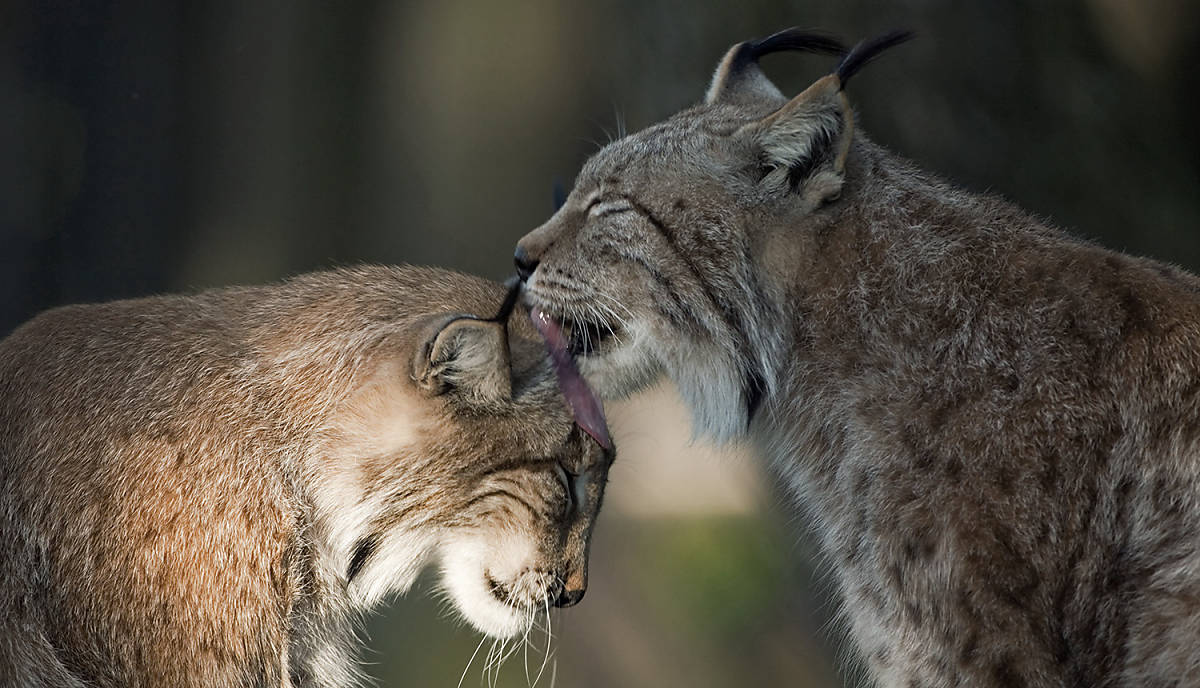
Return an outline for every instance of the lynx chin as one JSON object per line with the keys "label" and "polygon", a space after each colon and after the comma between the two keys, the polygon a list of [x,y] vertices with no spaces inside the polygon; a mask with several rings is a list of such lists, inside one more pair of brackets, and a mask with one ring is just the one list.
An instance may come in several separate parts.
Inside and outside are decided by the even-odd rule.
{"label": "lynx chin", "polygon": [[481,320],[501,303],[504,291],[493,283],[448,271],[413,268],[362,267],[301,276],[283,284],[59,308],[40,315],[0,343],[0,685],[21,687],[344,686],[358,681],[353,627],[360,612],[409,587],[424,566],[439,563],[447,596],[467,621],[486,634],[505,638],[524,631],[536,615],[579,601],[586,588],[588,545],[613,455],[575,425],[540,339],[525,318]]}
{"label": "lynx chin", "polygon": [[[519,242],[515,260],[525,280],[524,297],[537,317],[555,322],[581,371],[604,399],[632,395],[663,375],[673,380],[692,409],[697,432],[719,440],[748,435],[783,481],[821,540],[844,603],[847,627],[875,683],[885,686],[1200,686],[1200,279],[1170,265],[1105,250],[1046,225],[1005,201],[960,190],[872,143],[858,128],[844,88],[865,63],[909,36],[893,32],[846,51],[828,36],[792,30],[734,46],[723,58],[701,103],[605,147],[586,163],[563,207]],[[794,97],[784,97],[757,66],[759,57],[784,49],[839,55],[837,68]]]}

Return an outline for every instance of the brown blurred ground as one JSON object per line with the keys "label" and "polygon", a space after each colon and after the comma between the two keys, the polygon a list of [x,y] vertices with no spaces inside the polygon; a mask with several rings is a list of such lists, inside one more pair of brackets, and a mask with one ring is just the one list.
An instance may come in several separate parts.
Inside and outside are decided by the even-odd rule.
{"label": "brown blurred ground", "polygon": [[[302,271],[357,261],[443,264],[500,279],[509,272],[512,244],[549,214],[552,181],[569,182],[583,159],[622,125],[633,131],[699,99],[716,60],[731,43],[794,24],[825,28],[853,39],[894,27],[916,27],[920,39],[886,56],[856,79],[852,92],[864,128],[881,142],[968,187],[1001,193],[1070,230],[1117,248],[1200,268],[1200,103],[1200,6],[1191,0],[804,2],[467,2],[463,0],[396,2],[66,2],[19,0],[0,9],[0,335],[48,305],[281,278]],[[835,668],[839,639],[803,526],[777,498],[752,456],[687,446],[687,425],[668,387],[612,413],[622,450],[595,543],[591,589],[580,607],[554,614],[557,687],[825,685],[854,684],[854,670]],[[384,686],[455,685],[479,638],[440,616],[426,585],[371,622],[373,672]],[[831,65],[820,58],[779,55],[765,63],[784,91],[795,92]],[[500,686],[527,686],[519,653],[500,674]],[[480,685],[481,652],[462,685]]]}

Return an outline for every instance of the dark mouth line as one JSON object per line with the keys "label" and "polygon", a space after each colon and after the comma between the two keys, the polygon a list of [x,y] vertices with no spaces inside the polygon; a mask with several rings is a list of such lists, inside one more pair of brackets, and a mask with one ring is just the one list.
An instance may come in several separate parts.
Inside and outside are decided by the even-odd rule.
{"label": "dark mouth line", "polygon": [[598,351],[601,345],[614,336],[614,331],[608,326],[593,322],[574,320],[563,320],[564,328],[568,330],[568,336],[569,352],[574,356],[585,356],[590,355]]}
{"label": "dark mouth line", "polygon": [[[502,583],[493,578],[490,573],[485,572],[485,580],[493,597],[500,602],[515,609],[524,608],[532,608],[534,605],[523,602],[513,597],[508,588]],[[564,586],[561,582],[556,580],[545,592],[545,596],[547,600],[554,600],[559,596]]]}
{"label": "dark mouth line", "polygon": [[523,306],[527,311],[534,305],[556,319],[562,327],[567,338],[568,350],[571,355],[576,357],[592,355],[601,349],[604,344],[615,337],[620,331],[620,326],[605,322],[580,319],[566,314],[565,307],[541,295],[528,293]]}
{"label": "dark mouth line", "polygon": [[512,602],[510,593],[504,585],[495,579],[488,573],[485,572],[485,579],[493,596],[501,603],[508,604]]}

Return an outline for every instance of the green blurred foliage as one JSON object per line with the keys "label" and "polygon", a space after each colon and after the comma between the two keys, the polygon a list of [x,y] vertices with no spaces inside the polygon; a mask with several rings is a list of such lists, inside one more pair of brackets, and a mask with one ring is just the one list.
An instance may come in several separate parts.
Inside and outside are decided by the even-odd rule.
{"label": "green blurred foliage", "polygon": [[[632,545],[644,551],[659,579],[644,579],[648,593],[654,590],[671,590],[671,595],[647,595],[649,611],[682,628],[691,628],[708,645],[735,642],[769,612],[783,580],[786,554],[775,547],[777,534],[766,528],[768,524],[756,519],[722,519],[706,518],[674,523],[649,523],[640,528]],[[697,619],[696,611],[703,609],[705,618]],[[689,572],[684,576],[674,575],[680,571]]]}

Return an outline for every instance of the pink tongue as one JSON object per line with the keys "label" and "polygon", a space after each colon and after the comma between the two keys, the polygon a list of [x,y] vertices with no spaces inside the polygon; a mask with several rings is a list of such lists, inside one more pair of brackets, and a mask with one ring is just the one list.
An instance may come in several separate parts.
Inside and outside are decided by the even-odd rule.
{"label": "pink tongue", "polygon": [[557,321],[534,306],[529,314],[535,327],[544,339],[556,373],[560,389],[572,409],[576,423],[605,449],[612,450],[612,444],[601,404],[580,374],[570,353],[561,328]]}

